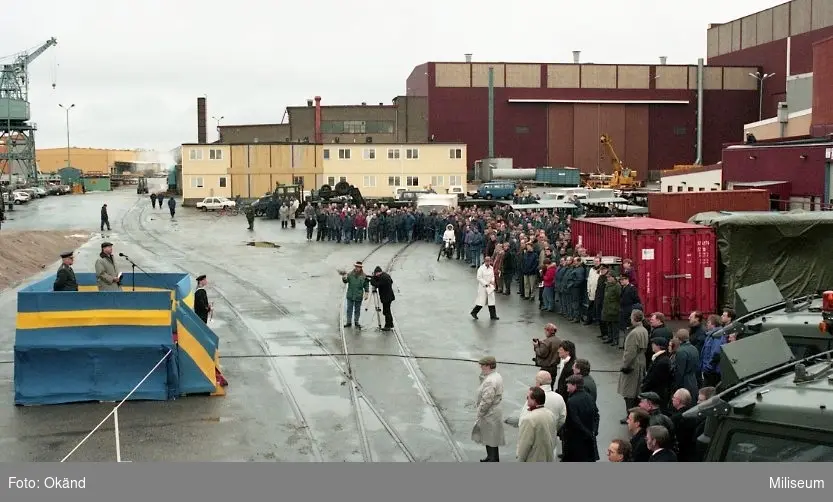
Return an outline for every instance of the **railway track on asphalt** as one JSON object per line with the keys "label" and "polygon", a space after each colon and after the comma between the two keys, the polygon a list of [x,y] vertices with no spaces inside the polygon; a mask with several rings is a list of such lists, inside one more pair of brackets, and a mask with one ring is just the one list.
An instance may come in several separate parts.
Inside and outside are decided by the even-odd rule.
{"label": "railway track on asphalt", "polygon": [[[264,303],[281,316],[292,316],[288,309],[276,301],[258,285],[218,265],[196,258],[189,258],[189,262],[213,269],[212,275],[221,277],[220,283],[235,284],[241,291],[235,291],[234,302],[230,293],[214,286],[214,290],[225,302],[234,316],[254,335],[262,353],[270,362],[270,366],[280,385],[298,423],[305,432],[312,449],[312,455],[316,461],[327,461],[298,400],[294,394],[264,336],[234,305],[246,297],[260,303]],[[335,369],[346,378],[350,385],[352,409],[356,421],[362,458],[366,462],[373,462],[374,458],[361,408],[362,402],[396,443],[397,448],[409,462],[416,462],[416,458],[397,432],[389,423],[376,405],[368,397],[361,385],[353,376],[349,366],[348,356],[344,355],[346,367],[343,367],[337,355],[328,350],[320,337],[304,329],[300,334],[314,345],[312,349],[328,359]],[[141,242],[127,224],[129,215],[135,213],[138,208],[137,222],[138,232],[162,245],[166,250],[171,249],[184,256],[186,251],[162,239],[146,228],[142,220],[144,210],[138,206],[141,199],[122,217],[122,227],[127,235],[139,246],[155,256],[164,256]],[[192,275],[198,274],[194,270],[180,264],[179,268]],[[380,244],[373,251],[380,249],[385,244]],[[229,280],[223,281],[223,276]]]}
{"label": "railway track on asphalt", "polygon": [[[424,376],[417,363],[413,353],[405,341],[399,324],[394,318],[394,327],[392,331],[397,343],[397,349],[421,400],[430,410],[433,415],[443,439],[447,444],[456,462],[465,462],[467,458],[461,447],[454,437],[453,431],[442,412],[441,408],[431,394]],[[339,326],[344,355],[347,362],[347,370],[352,375],[352,368],[348,340],[344,324],[344,319],[346,308],[346,294],[342,302],[341,312],[339,318]],[[385,269],[389,273],[415,241],[412,241],[396,251],[387,264]],[[361,262],[366,263],[379,251],[386,246],[381,244],[370,251]]]}

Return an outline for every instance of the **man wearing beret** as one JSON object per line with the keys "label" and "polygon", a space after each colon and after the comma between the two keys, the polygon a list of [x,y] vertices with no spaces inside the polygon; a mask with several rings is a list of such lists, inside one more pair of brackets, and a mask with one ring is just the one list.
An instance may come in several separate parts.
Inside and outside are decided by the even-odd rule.
{"label": "man wearing beret", "polygon": [[105,242],[101,244],[101,253],[95,263],[96,280],[99,291],[120,291],[121,274],[119,273],[113,257],[113,244],[109,242]]}
{"label": "man wearing beret", "polygon": [[209,304],[205,287],[207,284],[207,280],[206,275],[201,275],[197,277],[197,288],[194,297],[194,311],[203,322],[207,324],[209,315],[212,309],[211,305]]}
{"label": "man wearing beret", "polygon": [[53,290],[57,292],[70,291],[78,291],[78,286],[75,274],[72,265],[74,261],[74,257],[73,252],[65,252],[60,255],[62,259],[62,263],[57,273],[56,279],[53,286]]}

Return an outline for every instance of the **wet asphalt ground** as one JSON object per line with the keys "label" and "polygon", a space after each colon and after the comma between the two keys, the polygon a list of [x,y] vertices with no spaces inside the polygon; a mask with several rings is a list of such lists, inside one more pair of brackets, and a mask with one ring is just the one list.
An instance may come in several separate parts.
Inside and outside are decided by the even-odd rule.
{"label": "wet asphalt ground", "polygon": [[[498,322],[489,321],[485,308],[477,322],[468,315],[475,297],[474,270],[455,261],[436,261],[437,247],[427,243],[376,245],[307,242],[301,219],[296,229],[281,230],[279,222],[257,219],[254,231],[248,231],[245,216],[222,216],[179,207],[173,220],[166,209],[152,209],[149,198],[128,187],[112,192],[47,198],[17,208],[3,229],[74,229],[90,232],[92,238],[75,259],[77,272],[90,272],[104,238],[149,272],[183,272],[207,275],[215,313],[209,325],[221,339],[221,365],[230,384],[225,397],[191,396],[168,402],[128,402],[119,411],[122,458],[133,461],[327,461],[336,462],[479,461],[485,450],[470,440],[479,368],[475,361],[485,355],[495,355],[505,384],[504,417],[517,416],[537,370],[532,364],[531,338],[541,337],[544,324],[555,321],[561,338],[575,341],[578,357],[590,360],[598,389],[601,420],[599,447],[602,457],[610,439],[628,437],[619,422],[625,407],[616,390],[621,352],[597,341],[597,328],[565,323],[557,315],[540,313],[536,303],[522,302],[516,294],[498,297]],[[10,289],[0,295],[0,461],[60,461],[111,411],[114,403],[88,403],[41,407],[16,407],[13,403],[13,356],[16,292]],[[373,305],[363,305],[362,330],[342,329],[344,291],[337,270],[349,270],[356,260],[363,260],[368,273],[378,264],[392,273],[397,298],[393,305],[397,332],[379,333]],[[115,461],[114,423],[109,421],[70,457],[70,461]],[[518,429],[506,425],[507,445],[501,449],[501,461],[513,462]],[[98,232],[99,210],[107,202],[113,231]],[[279,247],[250,246],[249,242],[272,242]],[[58,258],[42,275],[53,275]],[[129,264],[121,262],[121,270],[129,273]]]}

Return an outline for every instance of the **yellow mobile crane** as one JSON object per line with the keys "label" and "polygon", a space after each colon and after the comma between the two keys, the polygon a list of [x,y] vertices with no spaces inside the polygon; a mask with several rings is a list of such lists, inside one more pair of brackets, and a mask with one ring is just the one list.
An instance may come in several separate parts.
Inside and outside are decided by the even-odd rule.
{"label": "yellow mobile crane", "polygon": [[[588,184],[594,187],[602,188],[623,189],[630,189],[640,187],[640,182],[636,180],[637,172],[625,166],[616,153],[610,138],[607,134],[603,134],[600,139],[601,144],[605,146],[613,168],[613,172],[609,179],[598,183],[591,179]],[[608,178],[607,176],[600,176],[601,179]]]}

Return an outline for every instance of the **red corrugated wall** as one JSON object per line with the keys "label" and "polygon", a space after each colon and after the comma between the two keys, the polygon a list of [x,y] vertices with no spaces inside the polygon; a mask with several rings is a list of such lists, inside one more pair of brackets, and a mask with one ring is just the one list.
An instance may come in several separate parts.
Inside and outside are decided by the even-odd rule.
{"label": "red corrugated wall", "polygon": [[548,136],[548,158],[547,165],[555,167],[568,166],[575,166],[574,153],[575,123],[574,104],[553,104],[548,106],[548,128],[547,132]]}
{"label": "red corrugated wall", "polygon": [[813,73],[813,111],[811,131],[812,136],[822,136],[833,132],[833,37],[816,43],[813,47]]}
{"label": "red corrugated wall", "polygon": [[[810,196],[823,197],[825,184],[825,146],[786,146],[727,148],[723,150],[723,183],[734,182],[775,181],[788,181],[792,183],[792,196]],[[806,155],[807,159],[802,159],[800,155]]]}
{"label": "red corrugated wall", "polygon": [[715,236],[713,228],[648,218],[585,218],[574,220],[572,234],[574,243],[581,242],[591,255],[601,252],[605,255],[632,259],[637,278],[636,283],[646,313],[659,312],[673,318],[683,318],[696,309],[711,313],[717,310],[716,300],[717,290]]}
{"label": "red corrugated wall", "polygon": [[[596,148],[598,126],[616,128],[618,131],[605,131],[613,136],[617,150],[632,149],[633,142],[647,144],[650,136],[647,152],[634,155],[619,153],[624,161],[639,172],[641,178],[648,170],[670,169],[673,165],[690,163],[695,160],[696,126],[696,97],[693,91],[641,90],[543,89],[495,88],[495,156],[513,158],[515,167],[535,167],[547,165],[572,165],[586,172],[597,165],[596,154],[590,155]],[[468,156],[472,162],[488,155],[488,90],[484,88],[430,88],[429,95],[429,133],[434,134],[436,141],[463,142],[468,145]],[[720,161],[722,143],[741,140],[742,126],[757,118],[757,91],[706,91],[704,95],[704,163]],[[648,105],[648,111],[625,111],[623,120],[621,110],[608,112],[612,105],[603,105],[600,119],[598,105],[584,104],[560,105],[508,103],[508,99],[575,99],[690,100],[690,105]],[[566,162],[570,155],[566,146],[558,146],[549,156],[548,148],[554,141],[568,144],[569,137],[557,138],[558,132],[573,126],[573,162]],[[627,130],[629,118],[636,123],[633,133]],[[572,118],[563,106],[575,106]],[[677,128],[683,128],[683,133],[678,135]],[[517,127],[523,127],[525,132],[518,132]]]}
{"label": "red corrugated wall", "polygon": [[647,198],[649,214],[653,218],[681,222],[688,222],[689,218],[701,212],[720,211],[766,211],[770,210],[769,190],[747,190],[715,191],[668,193],[650,193]]}

